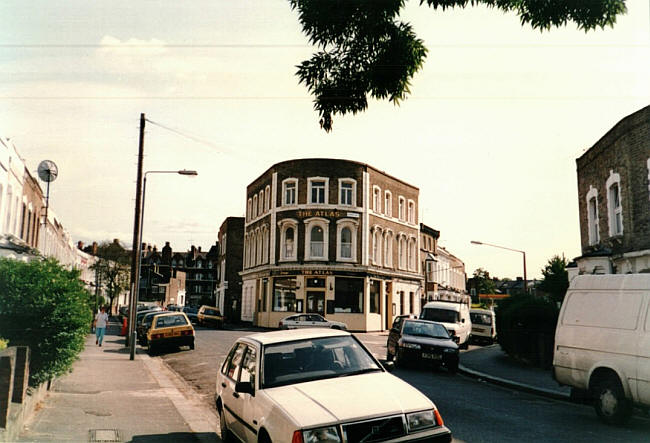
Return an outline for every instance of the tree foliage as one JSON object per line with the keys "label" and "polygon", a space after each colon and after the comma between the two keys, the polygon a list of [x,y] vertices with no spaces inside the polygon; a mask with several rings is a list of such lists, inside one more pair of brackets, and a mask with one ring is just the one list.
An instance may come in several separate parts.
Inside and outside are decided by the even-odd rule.
{"label": "tree foliage", "polygon": [[129,287],[131,257],[129,252],[116,241],[111,242],[103,242],[98,248],[97,254],[98,260],[91,268],[97,272],[100,283],[106,288],[106,292],[109,302],[109,306],[113,306],[115,298],[121,293]]}
{"label": "tree foliage", "polygon": [[550,259],[542,270],[543,278],[538,288],[542,291],[548,294],[550,299],[555,302],[562,302],[569,286],[567,267],[567,261],[564,256],[555,255]]}
{"label": "tree foliage", "polygon": [[[405,99],[409,92],[410,82],[416,72],[420,70],[427,55],[427,49],[409,24],[399,20],[399,14],[406,0],[289,0],[292,9],[296,10],[303,30],[311,43],[319,47],[320,51],[298,66],[297,76],[314,97],[314,107],[319,113],[321,128],[328,132],[332,129],[332,115],[362,112],[368,107],[368,96],[377,99],[387,99],[396,104]],[[457,7],[484,5],[506,12],[515,12],[523,25],[530,25],[533,29],[546,30],[572,22],[585,31],[614,25],[617,16],[626,12],[625,0],[420,0],[420,4],[426,4],[436,10]]]}
{"label": "tree foliage", "polygon": [[496,284],[493,279],[490,278],[489,272],[481,268],[479,268],[474,271],[473,276],[476,282],[476,286],[479,294],[496,294]]}
{"label": "tree foliage", "polygon": [[30,373],[30,383],[34,385],[62,374],[68,370],[83,348],[85,337],[90,329],[92,314],[89,305],[90,294],[84,287],[77,270],[67,270],[52,259],[42,261],[36,260],[27,263],[0,258],[0,336],[8,340],[12,346],[29,346],[31,350]]}

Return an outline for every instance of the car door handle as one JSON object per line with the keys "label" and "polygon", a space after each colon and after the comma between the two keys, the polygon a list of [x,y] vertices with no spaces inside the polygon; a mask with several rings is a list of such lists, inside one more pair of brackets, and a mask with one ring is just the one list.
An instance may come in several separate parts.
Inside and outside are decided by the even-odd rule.
{"label": "car door handle", "polygon": [[238,398],[240,397],[239,393],[235,392],[233,392],[233,397]]}
{"label": "car door handle", "polygon": [[221,385],[224,389],[226,386],[226,384],[225,383],[221,383]]}

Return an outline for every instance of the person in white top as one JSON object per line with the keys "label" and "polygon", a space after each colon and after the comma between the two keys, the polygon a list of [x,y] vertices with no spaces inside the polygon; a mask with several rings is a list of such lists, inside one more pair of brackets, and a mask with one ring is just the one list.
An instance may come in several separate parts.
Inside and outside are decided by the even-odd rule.
{"label": "person in white top", "polygon": [[96,314],[94,322],[95,323],[96,343],[98,345],[101,347],[107,324],[108,320],[108,314],[106,313],[106,309],[103,305],[101,311]]}

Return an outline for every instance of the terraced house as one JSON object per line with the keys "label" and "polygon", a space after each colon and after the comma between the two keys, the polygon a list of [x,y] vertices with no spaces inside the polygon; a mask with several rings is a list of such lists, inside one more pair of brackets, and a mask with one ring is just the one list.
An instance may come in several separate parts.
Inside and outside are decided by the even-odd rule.
{"label": "terraced house", "polygon": [[260,326],[277,327],[280,319],[297,312],[318,313],[329,319],[345,322],[352,331],[378,331],[388,329],[395,315],[420,312],[421,273],[419,261],[418,188],[365,164],[352,161],[328,159],[301,159],[282,162],[271,167],[247,187],[242,280],[242,319]]}

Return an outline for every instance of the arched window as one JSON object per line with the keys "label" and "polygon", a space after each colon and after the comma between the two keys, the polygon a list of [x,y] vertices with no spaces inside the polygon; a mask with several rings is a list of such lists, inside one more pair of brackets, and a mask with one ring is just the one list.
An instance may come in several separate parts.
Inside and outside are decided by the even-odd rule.
{"label": "arched window", "polygon": [[599,243],[598,202],[597,189],[590,186],[590,189],[586,196],[587,206],[588,235],[588,239],[589,245],[593,245]]}
{"label": "arched window", "polygon": [[265,210],[267,213],[270,209],[270,186],[267,185],[265,189],[264,195],[265,199]]}
{"label": "arched window", "polygon": [[256,232],[257,245],[256,248],[256,264],[258,265],[262,263],[263,250],[263,239],[262,232],[258,229]]}
{"label": "arched window", "polygon": [[247,211],[246,216],[248,221],[249,220],[250,221],[252,217],[252,201],[249,197],[247,204]]}
{"label": "arched window", "polygon": [[254,197],[253,195],[252,212],[252,217],[254,220],[257,216],[258,204],[258,197],[256,194]]}
{"label": "arched window", "polygon": [[198,260],[196,263],[196,267],[198,268],[202,268],[203,266],[203,264],[201,260]]}
{"label": "arched window", "polygon": [[623,224],[621,200],[620,175],[610,170],[610,175],[606,183],[607,191],[608,214],[609,228],[609,232],[610,236],[617,236],[623,234]]}
{"label": "arched window", "polygon": [[262,231],[262,262],[264,263],[268,263],[269,261],[269,231],[265,225]]}
{"label": "arched window", "polygon": [[408,268],[411,272],[416,270],[416,242],[414,238],[410,238],[408,244]]}
{"label": "arched window", "polygon": [[339,219],[337,222],[337,261],[350,262],[356,262],[357,258],[357,241],[358,221],[353,219]]}
{"label": "arched window", "polygon": [[305,252],[305,260],[328,260],[328,238],[329,220],[321,218],[311,218],[305,220],[306,227]]}
{"label": "arched window", "polygon": [[375,226],[372,238],[372,260],[373,264],[377,265],[381,265],[382,245],[382,230]]}
{"label": "arched window", "polygon": [[289,259],[294,257],[294,247],[295,243],[294,239],[295,235],[293,227],[288,227],[285,233],[284,250],[283,258]]}
{"label": "arched window", "polygon": [[280,246],[279,261],[293,261],[297,260],[297,250],[298,234],[297,227],[298,221],[294,219],[284,219],[277,222],[280,230]]}
{"label": "arched window", "polygon": [[400,269],[406,269],[407,261],[407,243],[406,238],[403,234],[399,236],[398,249],[398,265]]}
{"label": "arched window", "polygon": [[391,232],[387,231],[385,234],[384,243],[384,266],[391,268],[393,267],[393,258],[392,260],[393,252],[393,237]]}
{"label": "arched window", "polygon": [[262,215],[264,212],[264,190],[261,190],[259,193],[259,204],[258,215]]}

